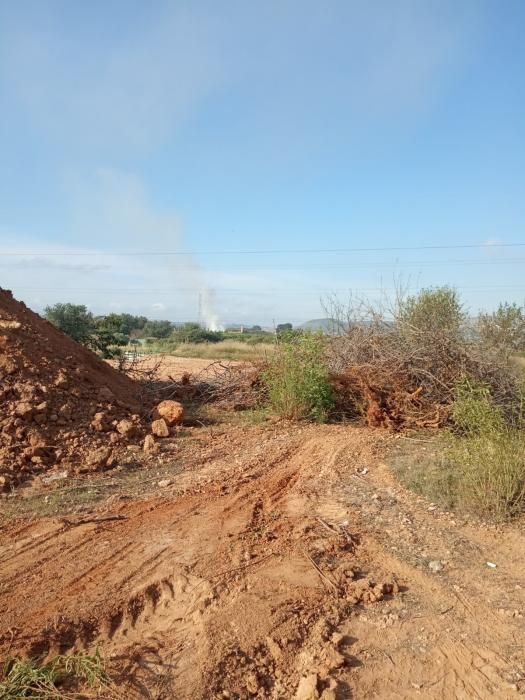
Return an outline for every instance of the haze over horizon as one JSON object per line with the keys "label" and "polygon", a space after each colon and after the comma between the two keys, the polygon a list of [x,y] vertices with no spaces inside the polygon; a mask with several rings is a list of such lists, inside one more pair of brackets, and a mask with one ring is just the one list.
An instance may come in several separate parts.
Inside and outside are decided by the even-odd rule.
{"label": "haze over horizon", "polygon": [[0,284],[37,311],[57,301],[85,304],[96,313],[123,311],[174,320],[197,318],[199,294],[209,289],[221,322],[298,323],[325,315],[319,299],[335,292],[345,299],[350,290],[373,297],[400,279],[413,288],[445,284],[457,286],[470,309],[493,308],[501,299],[523,303],[525,248],[525,239],[525,47],[522,40],[525,6],[520,0],[410,1],[217,3],[122,0],[73,4],[64,0],[23,0],[0,3]]}

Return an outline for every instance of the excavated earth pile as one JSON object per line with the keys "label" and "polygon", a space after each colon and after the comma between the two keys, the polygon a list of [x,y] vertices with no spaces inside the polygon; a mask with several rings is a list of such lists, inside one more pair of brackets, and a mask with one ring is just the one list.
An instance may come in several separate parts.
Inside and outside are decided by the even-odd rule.
{"label": "excavated earth pile", "polygon": [[141,423],[137,384],[67,336],[12,297],[11,292],[0,289],[0,491],[22,482],[33,475],[58,467],[76,472],[109,468],[116,463],[119,447],[131,439],[140,438],[144,432]]}

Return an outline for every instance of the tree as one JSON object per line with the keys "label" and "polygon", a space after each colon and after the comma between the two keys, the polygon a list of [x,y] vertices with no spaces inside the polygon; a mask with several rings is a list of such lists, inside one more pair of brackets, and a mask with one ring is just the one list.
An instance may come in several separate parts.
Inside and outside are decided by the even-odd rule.
{"label": "tree", "polygon": [[276,329],[276,333],[279,334],[288,332],[293,330],[293,325],[290,323],[282,323],[277,325]]}
{"label": "tree", "polygon": [[477,327],[480,338],[487,344],[513,351],[521,351],[525,349],[525,317],[524,308],[514,303],[511,304],[506,302],[500,304],[495,312],[489,313],[481,313],[478,318],[478,322]]}
{"label": "tree", "polygon": [[440,287],[423,289],[416,295],[400,300],[396,321],[400,329],[408,333],[437,333],[449,335],[457,335],[466,319],[466,315],[456,290],[449,287]]}
{"label": "tree", "polygon": [[145,316],[136,316],[126,313],[118,314],[112,313],[105,316],[100,316],[95,319],[97,327],[112,331],[112,332],[130,336],[133,331],[141,331],[144,327],[148,320]]}
{"label": "tree", "polygon": [[224,339],[224,333],[217,331],[210,331],[200,326],[200,324],[193,322],[187,322],[181,327],[174,330],[170,337],[173,341],[180,343],[191,343],[218,342]]}
{"label": "tree", "polygon": [[163,338],[167,338],[171,334],[173,330],[173,326],[171,322],[167,320],[148,320],[145,324],[143,328],[143,332],[145,337]]}
{"label": "tree", "polygon": [[58,303],[53,306],[47,306],[44,312],[45,318],[55,326],[78,342],[84,344],[88,344],[91,336],[96,327],[92,313],[87,310],[86,306],[67,303]]}
{"label": "tree", "polygon": [[45,316],[51,323],[78,342],[106,358],[114,357],[119,351],[115,347],[126,343],[129,337],[105,325],[106,317],[100,317],[94,318],[91,312],[83,305],[76,305],[69,303],[58,303],[53,306],[45,308]]}

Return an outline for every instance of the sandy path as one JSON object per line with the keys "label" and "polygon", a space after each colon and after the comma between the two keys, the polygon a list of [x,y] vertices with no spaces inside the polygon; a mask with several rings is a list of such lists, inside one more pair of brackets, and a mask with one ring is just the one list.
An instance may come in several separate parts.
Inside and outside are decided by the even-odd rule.
{"label": "sandy path", "polygon": [[[275,426],[232,428],[214,436],[203,429],[201,439],[202,464],[193,459],[162,498],[150,495],[138,502],[114,501],[103,510],[89,516],[9,524],[0,535],[0,647],[3,655],[21,651],[35,653],[102,646],[123,698],[352,698],[516,698],[522,686],[523,612],[525,605],[523,535],[515,529],[489,530],[461,524],[399,487],[382,461],[384,437],[366,430],[341,426]],[[433,574],[427,563],[434,559],[446,562],[442,571]],[[497,569],[488,569],[486,560],[498,563]]]}

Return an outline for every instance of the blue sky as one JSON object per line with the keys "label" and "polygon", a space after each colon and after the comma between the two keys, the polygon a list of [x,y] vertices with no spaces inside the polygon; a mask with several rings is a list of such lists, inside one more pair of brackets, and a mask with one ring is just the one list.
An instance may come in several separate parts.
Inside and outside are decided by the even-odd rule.
{"label": "blue sky", "polygon": [[[37,310],[57,301],[85,303],[96,312],[123,310],[179,320],[197,317],[199,293],[207,289],[221,321],[298,322],[323,315],[320,299],[333,291],[345,299],[349,290],[372,298],[401,280],[412,288],[440,284],[457,285],[470,308],[493,307],[501,298],[523,302],[525,248],[493,245],[525,242],[525,43],[525,2],[404,0],[239,2],[192,2],[5,0],[0,1],[0,283]],[[232,254],[228,252],[475,245],[479,248],[345,252]]]}

